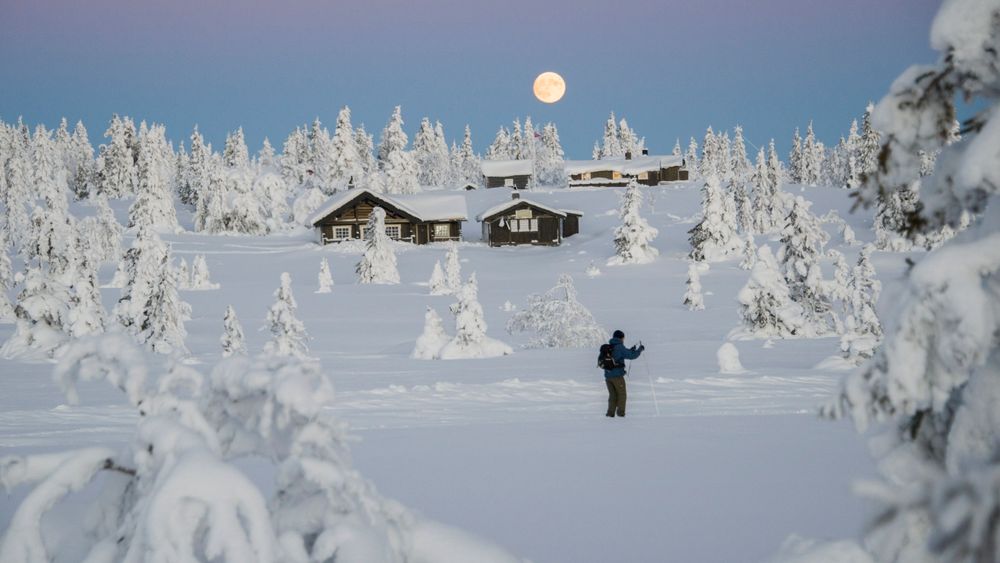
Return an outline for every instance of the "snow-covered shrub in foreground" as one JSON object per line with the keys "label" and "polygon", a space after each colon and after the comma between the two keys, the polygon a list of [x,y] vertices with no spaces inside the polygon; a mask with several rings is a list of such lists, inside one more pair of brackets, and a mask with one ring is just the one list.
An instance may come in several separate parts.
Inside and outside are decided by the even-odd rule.
{"label": "snow-covered shrub in foreground", "polygon": [[440,351],[451,339],[444,329],[442,319],[434,309],[428,306],[425,315],[425,322],[423,331],[416,341],[414,349],[411,354],[411,358],[428,360],[437,359]]}
{"label": "snow-covered shrub in foreground", "polygon": [[451,305],[450,309],[455,318],[456,336],[439,350],[438,358],[446,359],[486,358],[512,354],[513,350],[507,344],[486,335],[487,328],[482,307],[478,300],[478,285],[475,273],[473,273],[457,294],[458,301]]}
{"label": "snow-covered shrub in foreground", "polygon": [[[55,373],[71,403],[77,400],[75,388],[78,380],[103,380],[122,390],[141,416],[130,444],[123,450],[90,448],[38,455],[0,457],[0,482],[7,488],[34,485],[13,516],[0,545],[0,559],[6,563],[48,561],[60,546],[48,543],[63,535],[45,515],[67,496],[82,489],[102,487],[88,517],[62,518],[63,525],[76,525],[93,542],[77,554],[80,561],[198,561],[307,563],[315,560],[354,563],[458,561],[511,562],[516,560],[500,549],[440,524],[424,522],[398,503],[384,498],[350,465],[343,425],[330,415],[333,387],[317,364],[292,357],[228,358],[217,364],[208,376],[188,367],[151,358],[123,334],[81,339],[68,347]],[[270,499],[235,466],[239,459],[249,456],[272,463],[275,482]]]}
{"label": "snow-covered shrub in foreground", "polygon": [[536,332],[537,337],[530,345],[537,347],[587,347],[601,345],[607,332],[599,326],[590,311],[578,301],[572,277],[564,273],[559,279],[557,285],[541,295],[533,294],[528,297],[527,304],[522,310],[512,316],[506,325],[509,333],[528,331]]}
{"label": "snow-covered shrub in foreground", "polygon": [[806,328],[806,321],[802,307],[791,299],[789,288],[780,272],[775,258],[768,245],[762,245],[758,251],[758,256],[747,284],[738,292],[737,299],[740,304],[740,313],[744,327],[733,336],[770,338],[775,337],[784,338],[804,335]]}

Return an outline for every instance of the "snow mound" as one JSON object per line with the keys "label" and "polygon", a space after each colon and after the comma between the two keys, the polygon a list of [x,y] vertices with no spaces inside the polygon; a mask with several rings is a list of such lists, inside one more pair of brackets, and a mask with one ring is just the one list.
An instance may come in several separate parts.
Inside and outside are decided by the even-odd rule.
{"label": "snow mound", "polygon": [[717,357],[719,368],[719,373],[724,374],[740,374],[746,372],[740,361],[738,350],[735,345],[730,342],[725,342],[717,351]]}

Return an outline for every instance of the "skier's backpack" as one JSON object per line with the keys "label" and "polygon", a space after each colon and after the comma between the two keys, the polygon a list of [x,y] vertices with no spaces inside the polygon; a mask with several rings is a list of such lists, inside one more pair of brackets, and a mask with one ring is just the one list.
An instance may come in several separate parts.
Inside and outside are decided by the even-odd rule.
{"label": "skier's backpack", "polygon": [[623,366],[619,365],[615,360],[613,356],[614,345],[610,344],[604,344],[599,347],[598,368],[610,371]]}

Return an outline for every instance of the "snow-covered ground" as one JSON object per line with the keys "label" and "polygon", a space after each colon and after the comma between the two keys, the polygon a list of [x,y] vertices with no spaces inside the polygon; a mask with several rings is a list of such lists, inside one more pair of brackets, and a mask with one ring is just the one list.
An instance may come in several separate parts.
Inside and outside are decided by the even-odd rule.
{"label": "snow-covered ground", "polygon": [[[418,360],[409,358],[429,305],[435,307],[452,334],[451,296],[429,296],[427,282],[436,260],[444,260],[446,245],[397,245],[401,285],[357,285],[353,269],[363,249],[358,242],[320,247],[311,232],[265,237],[166,235],[176,258],[204,254],[218,290],[180,292],[193,309],[186,340],[194,361],[212,364],[219,357],[223,315],[228,304],[234,307],[246,331],[248,350],[258,353],[271,335],[261,329],[281,272],[289,272],[312,356],[319,358],[337,390],[336,412],[358,440],[351,446],[356,466],[381,492],[434,519],[469,530],[535,562],[636,561],[760,561],[770,559],[789,535],[831,539],[856,535],[866,517],[865,506],[850,493],[851,481],[875,473],[862,440],[848,424],[818,421],[815,408],[831,395],[843,373],[837,338],[734,342],[745,372],[721,375],[716,351],[739,324],[736,295],[749,276],[735,257],[700,274],[706,310],[690,312],[684,304],[689,231],[701,212],[698,182],[648,188],[641,214],[658,230],[659,259],[648,265],[608,266],[621,189],[581,189],[532,192],[529,198],[558,207],[582,210],[581,232],[558,247],[489,247],[479,241],[479,224],[466,222],[460,252],[463,279],[476,272],[489,335],[515,347],[514,355],[474,360]],[[119,394],[103,385],[81,385],[81,404],[69,407],[51,375],[52,364],[0,360],[0,456],[94,445],[121,446],[132,436],[136,415]],[[628,345],[643,340],[647,352],[630,367],[628,418],[605,418],[606,392],[593,349],[524,349],[531,334],[507,335],[505,301],[522,308],[529,294],[547,291],[564,272],[573,275],[579,299],[607,332],[623,329]],[[784,187],[811,200],[817,216],[834,209],[851,224],[862,243],[872,240],[870,212],[849,213],[852,201],[842,189]],[[902,255],[877,253],[873,260],[883,283],[883,301],[890,300],[904,266]],[[510,197],[508,189],[466,192],[470,217]],[[25,491],[0,496],[0,530],[5,528]],[[316,293],[320,261],[328,259],[335,284],[331,293]],[[844,247],[831,224],[831,243],[853,264],[861,247]],[[101,289],[109,310],[121,290]],[[249,461],[245,470],[264,487],[268,486]],[[14,325],[0,325],[0,342],[10,336]],[[592,262],[602,271],[597,277],[585,274]],[[114,271],[106,266],[100,280],[106,284]],[[832,278],[831,262],[825,261],[824,277]]]}

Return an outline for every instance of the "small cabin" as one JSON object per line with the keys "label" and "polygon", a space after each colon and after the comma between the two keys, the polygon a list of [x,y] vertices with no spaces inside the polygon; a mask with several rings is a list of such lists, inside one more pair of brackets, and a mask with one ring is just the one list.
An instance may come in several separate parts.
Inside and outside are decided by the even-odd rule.
{"label": "small cabin", "polygon": [[513,191],[511,200],[490,208],[476,217],[481,222],[483,239],[491,246],[520,245],[543,245],[556,246],[561,244],[562,239],[578,233],[582,212],[557,209],[537,202],[521,198],[519,193]]}
{"label": "small cabin", "polygon": [[534,167],[533,160],[485,160],[480,163],[485,185],[488,188],[506,187],[514,189],[526,189],[530,184],[533,174]]}
{"label": "small cabin", "polygon": [[363,239],[365,228],[372,210],[380,206],[386,213],[386,232],[391,239],[419,244],[461,240],[461,223],[467,220],[465,196],[455,195],[423,194],[390,196],[365,189],[354,189],[333,196],[309,220],[317,231],[321,244]]}
{"label": "small cabin", "polygon": [[629,153],[622,158],[576,161],[566,161],[565,165],[570,187],[579,186],[620,187],[628,185],[633,178],[641,185],[654,186],[667,181],[683,181],[688,179],[688,172],[684,167],[683,156],[649,156],[645,151],[642,155],[634,157]]}

